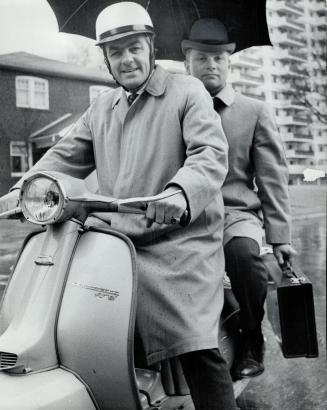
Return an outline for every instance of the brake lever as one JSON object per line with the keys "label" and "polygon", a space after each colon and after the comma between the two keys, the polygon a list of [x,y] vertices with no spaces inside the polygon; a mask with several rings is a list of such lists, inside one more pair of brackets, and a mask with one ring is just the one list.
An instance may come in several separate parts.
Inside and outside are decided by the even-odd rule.
{"label": "brake lever", "polygon": [[[149,203],[158,201],[173,196],[177,194],[182,193],[182,190],[178,190],[171,193],[167,193],[163,192],[159,194],[154,196],[129,198],[125,199],[117,200],[118,210],[119,213],[145,214]],[[172,218],[171,223],[174,224],[180,224],[181,226],[185,226],[187,222],[188,218],[188,211],[186,210],[180,218]]]}

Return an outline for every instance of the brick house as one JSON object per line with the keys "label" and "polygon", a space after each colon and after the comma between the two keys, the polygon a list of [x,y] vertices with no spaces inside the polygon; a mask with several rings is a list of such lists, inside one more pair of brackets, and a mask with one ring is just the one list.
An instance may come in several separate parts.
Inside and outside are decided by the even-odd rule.
{"label": "brick house", "polygon": [[106,87],[114,88],[115,84],[108,74],[96,69],[87,69],[83,67],[45,58],[24,52],[13,53],[0,55],[0,165],[0,195],[7,193],[9,188],[23,175],[26,170],[42,156],[45,151],[57,141],[74,121],[86,110],[93,98],[101,92]]}

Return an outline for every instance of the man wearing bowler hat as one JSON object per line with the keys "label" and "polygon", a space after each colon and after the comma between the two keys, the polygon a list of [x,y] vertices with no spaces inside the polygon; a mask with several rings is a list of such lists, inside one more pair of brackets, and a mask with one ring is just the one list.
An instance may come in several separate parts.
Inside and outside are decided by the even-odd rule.
{"label": "man wearing bowler hat", "polygon": [[230,64],[229,57],[234,52],[236,44],[229,40],[227,30],[218,19],[199,19],[193,25],[188,39],[182,42],[182,49],[185,56],[185,66],[188,73],[201,80],[212,97],[215,110],[220,114],[223,126],[229,145],[229,171],[222,189],[225,207],[224,246],[227,273],[230,277],[232,288],[240,306],[240,312],[242,335],[242,351],[233,372],[235,378],[241,378],[257,376],[263,372],[264,340],[261,325],[264,314],[264,303],[267,291],[267,274],[260,256],[260,249],[264,229],[267,243],[271,244],[278,263],[282,264],[296,254],[290,243],[290,208],[288,190],[288,170],[282,141],[271,112],[266,103],[237,94],[227,81]]}

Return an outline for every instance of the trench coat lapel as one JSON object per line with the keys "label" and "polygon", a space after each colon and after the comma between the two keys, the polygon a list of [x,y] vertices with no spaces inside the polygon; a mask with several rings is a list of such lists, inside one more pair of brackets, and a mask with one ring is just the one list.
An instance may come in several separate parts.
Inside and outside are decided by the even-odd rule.
{"label": "trench coat lapel", "polygon": [[235,92],[230,84],[226,84],[226,85],[220,92],[219,90],[218,94],[214,97],[217,98],[226,106],[230,106],[234,103],[235,97]]}
{"label": "trench coat lapel", "polygon": [[165,91],[167,84],[169,74],[167,71],[163,70],[161,66],[157,65],[154,70],[145,88],[145,91],[154,96],[158,96],[162,95]]}
{"label": "trench coat lapel", "polygon": [[124,92],[123,88],[119,88],[119,89],[116,96],[113,100],[112,107],[113,111],[116,112],[117,117],[121,123],[122,124],[123,124],[127,113],[129,109],[129,105],[127,99],[126,93]]}

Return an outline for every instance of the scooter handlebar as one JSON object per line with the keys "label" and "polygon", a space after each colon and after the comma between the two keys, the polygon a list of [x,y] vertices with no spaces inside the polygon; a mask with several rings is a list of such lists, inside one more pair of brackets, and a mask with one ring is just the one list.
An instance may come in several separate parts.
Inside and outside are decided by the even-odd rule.
{"label": "scooter handlebar", "polygon": [[[113,212],[135,214],[146,214],[147,208],[149,203],[159,201],[173,196],[182,192],[182,190],[178,190],[174,192],[163,192],[155,196],[137,197],[122,199],[111,198],[101,195],[88,193],[81,196],[77,196],[67,197],[68,202],[75,203],[74,208],[76,216],[82,216],[82,219],[91,212]],[[0,214],[0,219],[22,219],[23,215],[21,207],[17,206]],[[179,224],[183,226],[187,225],[188,215],[188,211],[186,210],[180,218],[171,218],[171,224]]]}
{"label": "scooter handlebar", "polygon": [[[86,195],[86,196],[70,198],[70,201],[76,202],[80,202],[84,208],[92,212],[109,212],[135,214],[146,214],[147,208],[149,203],[158,201],[172,196],[182,192],[181,190],[173,192],[163,192],[155,196],[137,197],[122,199],[115,199],[96,194]],[[180,218],[172,218],[170,223],[175,224],[179,223],[182,226],[186,226],[188,219],[188,211],[186,210]]]}

